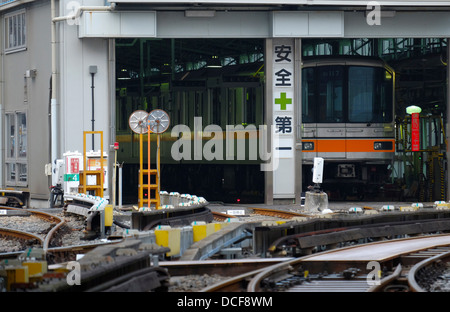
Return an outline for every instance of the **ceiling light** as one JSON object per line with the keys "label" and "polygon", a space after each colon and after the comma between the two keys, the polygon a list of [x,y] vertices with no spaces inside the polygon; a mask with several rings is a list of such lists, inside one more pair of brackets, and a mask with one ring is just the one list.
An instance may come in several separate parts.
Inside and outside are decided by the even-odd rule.
{"label": "ceiling light", "polygon": [[207,62],[207,67],[210,68],[221,68],[222,66],[220,59],[219,60],[218,56],[212,56]]}

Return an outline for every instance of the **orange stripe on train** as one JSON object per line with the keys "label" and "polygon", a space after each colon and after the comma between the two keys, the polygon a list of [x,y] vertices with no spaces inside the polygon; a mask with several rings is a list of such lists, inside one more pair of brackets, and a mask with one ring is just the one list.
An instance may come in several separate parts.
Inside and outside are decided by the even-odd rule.
{"label": "orange stripe on train", "polygon": [[[303,140],[303,142],[314,142],[314,150],[305,150],[302,152],[367,152],[395,152],[395,140],[391,139],[319,139],[315,140]],[[392,142],[392,149],[386,150],[374,150],[374,142]]]}

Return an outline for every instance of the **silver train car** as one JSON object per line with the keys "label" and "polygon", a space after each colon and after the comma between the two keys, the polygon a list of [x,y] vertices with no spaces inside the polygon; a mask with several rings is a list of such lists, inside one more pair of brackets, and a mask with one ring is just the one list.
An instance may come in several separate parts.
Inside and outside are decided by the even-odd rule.
{"label": "silver train car", "polygon": [[[313,157],[323,157],[325,161],[324,176],[324,188],[331,193],[331,197],[344,199],[355,195],[360,199],[367,195],[376,195],[381,187],[390,177],[390,166],[393,162],[395,151],[395,124],[394,111],[395,71],[381,60],[369,58],[342,57],[344,58],[324,58],[304,59],[302,71],[302,142],[304,167],[312,167]],[[310,170],[306,169],[304,183],[311,183]]]}

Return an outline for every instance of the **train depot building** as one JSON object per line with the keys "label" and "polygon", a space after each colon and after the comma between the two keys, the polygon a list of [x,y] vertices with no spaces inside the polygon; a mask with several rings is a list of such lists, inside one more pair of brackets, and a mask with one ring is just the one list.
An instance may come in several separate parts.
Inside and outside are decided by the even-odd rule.
{"label": "train depot building", "polygon": [[[87,163],[104,164],[104,197],[111,199],[114,188],[125,205],[136,203],[138,198],[140,163],[147,158],[147,140],[151,141],[151,152],[159,148],[161,191],[197,194],[211,202],[242,203],[300,203],[302,195],[313,183],[311,170],[315,156],[324,158],[323,187],[331,200],[387,200],[433,201],[449,199],[447,159],[448,99],[450,16],[450,1],[355,1],[303,0],[241,1],[51,0],[13,0],[0,3],[2,50],[0,68],[1,189],[22,191],[29,195],[31,207],[48,206],[52,186],[60,184],[63,192],[77,192],[81,179],[79,173]],[[139,111],[150,112],[163,109],[171,121],[163,133],[142,136],[131,129],[132,118]],[[121,179],[113,182],[114,163],[120,164]]]}

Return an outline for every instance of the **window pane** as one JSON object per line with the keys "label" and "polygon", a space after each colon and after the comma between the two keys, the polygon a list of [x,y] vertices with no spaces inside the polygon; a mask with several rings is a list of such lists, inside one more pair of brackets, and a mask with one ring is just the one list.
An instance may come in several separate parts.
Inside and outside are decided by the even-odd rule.
{"label": "window pane", "polygon": [[13,20],[11,16],[9,19],[8,17],[8,25],[9,23],[8,31],[9,29],[8,36],[8,48],[13,47],[14,37],[13,33],[14,29],[13,24]]}
{"label": "window pane", "polygon": [[349,67],[349,83],[348,87],[349,107],[349,122],[356,122],[367,123],[374,122],[390,122],[392,119],[392,76],[382,68],[365,67],[359,66]]}
{"label": "window pane", "polygon": [[19,176],[16,178],[18,178],[17,181],[18,182],[23,185],[23,184],[27,182],[27,166],[26,164],[22,164],[18,163],[17,166]]}
{"label": "window pane", "polygon": [[6,163],[6,178],[7,182],[9,182],[13,184],[15,184],[15,178],[16,174],[15,169],[15,164],[13,163]]}
{"label": "window pane", "polygon": [[343,103],[342,99],[343,95],[342,93],[343,87],[343,73],[344,71],[342,66],[325,66],[319,68],[318,74],[319,86],[319,95],[318,99],[319,103],[319,107],[318,122],[334,123],[335,122],[344,122],[343,117]]}
{"label": "window pane", "polygon": [[15,43],[16,33],[16,16],[12,16],[11,19],[11,26],[12,24],[11,32],[11,36],[10,40],[11,42],[11,46],[13,47],[17,44]]}
{"label": "window pane", "polygon": [[22,46],[26,44],[26,18],[25,13],[23,13],[21,14],[22,18],[22,30],[21,34],[22,32],[21,44]]}
{"label": "window pane", "polygon": [[20,48],[25,47],[26,43],[26,14],[23,12],[6,17],[5,20],[5,48],[8,49]]}
{"label": "window pane", "polygon": [[21,46],[22,44],[22,35],[23,29],[22,18],[22,14],[21,14],[17,16],[17,46]]}
{"label": "window pane", "polygon": [[314,88],[315,84],[314,73],[314,68],[306,68],[302,70],[302,122],[305,123],[311,122],[315,122],[315,107],[316,103],[315,98],[315,92]]}
{"label": "window pane", "polygon": [[13,114],[8,114],[6,115],[7,129],[7,158],[15,158],[15,115]]}
{"label": "window pane", "polygon": [[18,128],[18,156],[21,157],[26,157],[27,155],[27,132],[26,115],[23,113],[19,113],[17,114]]}

